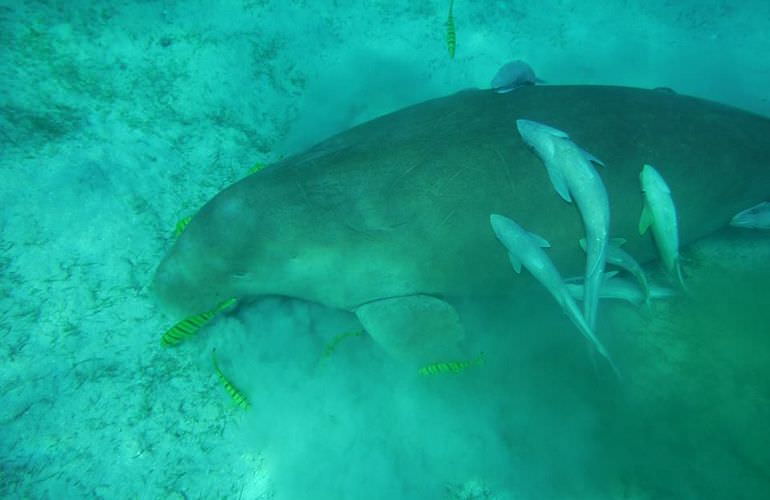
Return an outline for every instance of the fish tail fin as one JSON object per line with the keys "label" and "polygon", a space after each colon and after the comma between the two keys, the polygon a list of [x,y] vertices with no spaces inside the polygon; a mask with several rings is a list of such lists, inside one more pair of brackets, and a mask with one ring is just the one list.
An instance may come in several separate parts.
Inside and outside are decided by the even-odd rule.
{"label": "fish tail fin", "polygon": [[613,371],[619,380],[622,380],[623,378],[620,371],[604,345],[596,338],[595,346],[600,355],[605,358]]}
{"label": "fish tail fin", "polygon": [[603,344],[597,340],[596,342],[590,342],[586,344],[588,351],[589,358],[595,374],[599,375],[600,371],[599,365],[597,359],[597,353],[606,360],[618,380],[622,380],[623,378],[620,371],[612,358],[607,351]]}
{"label": "fish tail fin", "polygon": [[611,368],[619,381],[623,381],[623,377],[620,371],[617,366],[609,355],[604,355],[607,360]]}
{"label": "fish tail fin", "polygon": [[677,284],[681,289],[684,293],[689,294],[690,292],[689,288],[685,284],[682,272],[681,258],[680,260],[678,257],[674,264],[674,271],[675,277]]}

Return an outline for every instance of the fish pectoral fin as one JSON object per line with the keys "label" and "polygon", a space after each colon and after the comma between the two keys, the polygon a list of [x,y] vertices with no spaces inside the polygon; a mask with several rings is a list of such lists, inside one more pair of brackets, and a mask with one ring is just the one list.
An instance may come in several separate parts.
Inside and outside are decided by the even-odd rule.
{"label": "fish pectoral fin", "polygon": [[551,246],[549,242],[544,238],[535,233],[531,232],[529,232],[529,237],[533,240],[535,244],[542,248],[550,248]]}
{"label": "fish pectoral fin", "polygon": [[354,311],[365,329],[375,341],[392,356],[405,361],[423,364],[431,360],[455,357],[460,355],[458,342],[464,338],[464,329],[454,308],[446,302],[435,297],[424,295],[411,295],[373,301],[358,307]]}
{"label": "fish pectoral fin", "polygon": [[645,233],[653,222],[653,214],[646,203],[643,208],[639,224],[639,234],[641,235]]}
{"label": "fish pectoral fin", "polygon": [[582,149],[580,150],[584,157],[589,161],[597,164],[603,167],[606,167],[605,163],[592,154]]}
{"label": "fish pectoral fin", "polygon": [[622,246],[626,243],[626,239],[622,238],[612,238],[611,237],[610,242],[613,246],[618,247],[618,248]]}
{"label": "fish pectoral fin", "polygon": [[509,260],[516,273],[520,273],[521,272],[521,268],[522,266],[520,261],[513,253],[509,252],[508,254]]}
{"label": "fish pectoral fin", "polygon": [[563,175],[561,171],[553,167],[547,166],[546,169],[550,180],[554,188],[561,197],[566,201],[570,203],[572,202],[572,200],[566,180]]}

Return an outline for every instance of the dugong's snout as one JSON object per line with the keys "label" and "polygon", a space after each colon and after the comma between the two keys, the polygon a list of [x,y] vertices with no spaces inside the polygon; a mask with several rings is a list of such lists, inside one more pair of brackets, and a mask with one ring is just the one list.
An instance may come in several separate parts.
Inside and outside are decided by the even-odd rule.
{"label": "dugong's snout", "polygon": [[221,281],[212,275],[207,279],[199,276],[194,266],[190,266],[188,261],[176,258],[172,254],[162,261],[155,273],[149,289],[150,296],[157,301],[163,311],[176,320],[210,310],[218,304],[229,298],[221,285]]}
{"label": "dugong's snout", "polygon": [[190,304],[194,302],[193,295],[189,291],[189,283],[185,283],[175,261],[166,258],[161,263],[156,270],[149,288],[149,294],[160,306],[163,311],[171,315],[176,319],[184,317],[190,307],[185,307],[181,304]]}

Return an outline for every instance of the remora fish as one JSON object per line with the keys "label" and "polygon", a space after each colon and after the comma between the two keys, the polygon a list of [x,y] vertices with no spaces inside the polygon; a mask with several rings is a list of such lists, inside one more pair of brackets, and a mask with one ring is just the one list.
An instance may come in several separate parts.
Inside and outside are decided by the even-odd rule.
{"label": "remora fish", "polygon": [[[670,288],[648,283],[648,288],[646,293],[636,282],[626,279],[613,276],[608,276],[612,273],[605,273],[605,276],[600,293],[600,298],[604,299],[619,300],[624,300],[634,305],[638,306],[644,303],[648,303],[650,299],[662,299],[674,297],[677,292]],[[572,297],[578,300],[583,300],[584,288],[582,282],[572,282],[568,280],[564,283]]]}
{"label": "remora fish", "polygon": [[515,60],[502,66],[495,75],[490,83],[490,87],[498,93],[507,93],[519,87],[531,85],[542,82],[542,80],[538,79],[530,65],[523,61],[519,60]]}
{"label": "remora fish", "polygon": [[664,179],[656,169],[649,164],[645,164],[640,175],[641,184],[645,202],[639,224],[639,235],[644,234],[651,225],[652,230],[663,264],[670,276],[676,280],[680,286],[684,288],[679,255],[679,234],[676,209],[671,195],[671,191]]}
{"label": "remora fish", "polygon": [[573,198],[581,214],[586,236],[586,261],[585,276],[586,298],[584,302],[585,317],[591,328],[595,328],[599,296],[606,259],[610,219],[610,208],[606,189],[601,178],[592,165],[592,162],[603,163],[576,145],[565,132],[534,121],[520,119],[516,121],[518,130],[525,142],[533,148],[544,163],[553,187],[565,201],[572,202]]}
{"label": "remora fish", "polygon": [[607,359],[614,371],[618,371],[607,350],[596,336],[567,289],[561,276],[551,260],[542,248],[551,246],[548,242],[536,234],[527,232],[513,220],[498,214],[490,214],[490,223],[497,238],[508,251],[509,259],[517,274],[523,265],[548,291],[555,299],[570,320],[577,328],[595,347],[598,352]]}
{"label": "remora fish", "polygon": [[[626,241],[620,238],[614,238],[608,243],[606,259],[607,263],[624,269],[633,275],[637,280],[646,298],[644,302],[648,302],[650,297],[650,289],[646,274],[641,266],[635,258],[623,250],[621,247]],[[580,245],[585,251],[586,245],[586,239],[580,238]],[[605,280],[602,285],[603,291],[599,294],[603,297],[605,292],[604,291],[607,285],[605,272]]]}
{"label": "remora fish", "polygon": [[611,234],[628,235],[624,248],[643,264],[657,257],[652,239],[639,237],[637,228],[642,195],[639,185],[639,166],[648,161],[666,165],[665,176],[679,203],[680,243],[684,245],[726,226],[733,215],[770,197],[770,120],[726,106],[681,95],[669,95],[649,90],[601,86],[528,86],[503,95],[488,91],[468,91],[418,104],[355,127],[229,186],[202,207],[172,246],[156,271],[151,291],[171,320],[187,317],[231,297],[283,295],[357,313],[376,342],[391,352],[430,351],[417,367],[438,359],[465,359],[468,355],[432,351],[463,335],[460,319],[453,305],[456,299],[519,294],[524,301],[528,291],[540,285],[526,272],[516,276],[489,227],[489,213],[515,214],[517,221],[537,232],[547,233],[553,246],[548,254],[563,275],[583,274],[586,256],[576,243],[584,234],[578,211],[555,196],[540,161],[510,129],[514,119],[528,117],[572,131],[577,143],[588,145],[611,165],[604,180],[613,203]]}
{"label": "remora fish", "polygon": [[770,202],[763,202],[739,213],[732,218],[730,222],[730,226],[754,229],[770,229]]}

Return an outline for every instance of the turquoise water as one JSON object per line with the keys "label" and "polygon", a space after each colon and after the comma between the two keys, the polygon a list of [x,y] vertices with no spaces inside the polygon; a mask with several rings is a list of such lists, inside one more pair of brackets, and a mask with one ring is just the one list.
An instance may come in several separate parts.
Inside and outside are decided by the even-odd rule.
{"label": "turquoise water", "polygon": [[[724,230],[683,251],[689,293],[642,308],[602,301],[599,331],[624,372],[620,381],[589,354],[581,337],[542,288],[523,296],[457,302],[470,359],[483,358],[457,374],[423,375],[388,356],[368,335],[351,335],[328,347],[341,333],[361,331],[355,315],[287,298],[249,298],[177,347],[162,349],[160,337],[174,322],[146,292],[154,271],[172,242],[174,225],[257,164],[271,164],[340,131],[412,104],[472,87],[486,88],[499,67],[510,60],[525,59],[547,84],[597,84],[660,87],[729,104],[767,116],[769,6],[764,3],[631,1],[453,2],[456,48],[452,59],[447,46],[448,1],[260,1],[215,2],[0,2],[0,353],[0,495],[4,498],[572,499],[759,498],[770,489],[769,370],[770,238],[760,231]],[[223,378],[249,401],[249,410],[240,409],[223,385]],[[215,348],[219,374],[210,361]]]}

